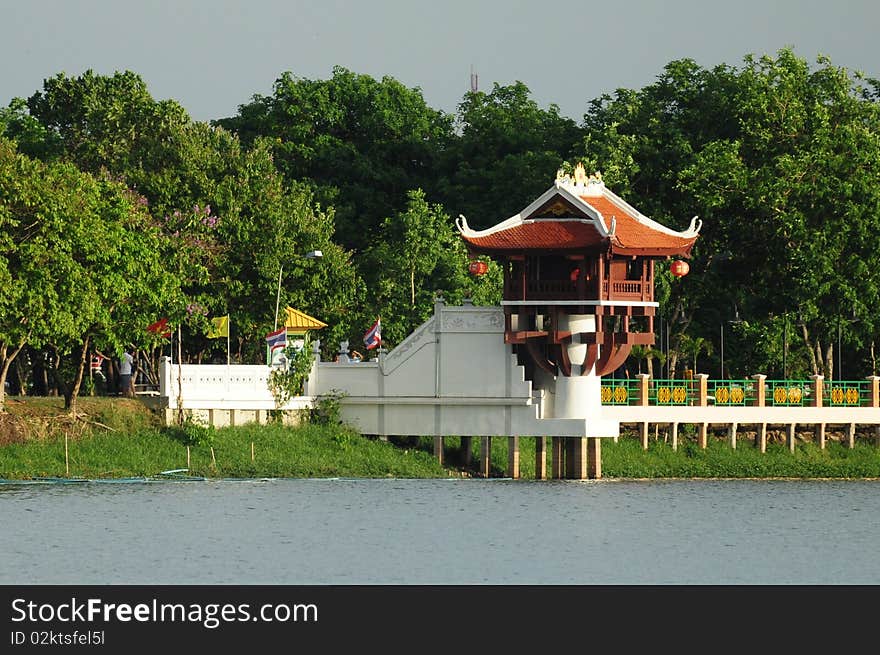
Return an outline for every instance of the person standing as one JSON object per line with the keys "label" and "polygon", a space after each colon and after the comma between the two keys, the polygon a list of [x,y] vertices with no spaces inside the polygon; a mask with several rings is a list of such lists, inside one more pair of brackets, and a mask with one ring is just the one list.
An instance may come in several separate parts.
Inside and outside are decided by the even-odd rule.
{"label": "person standing", "polygon": [[120,395],[128,397],[133,396],[132,379],[134,368],[134,358],[129,348],[126,348],[119,360],[120,386]]}

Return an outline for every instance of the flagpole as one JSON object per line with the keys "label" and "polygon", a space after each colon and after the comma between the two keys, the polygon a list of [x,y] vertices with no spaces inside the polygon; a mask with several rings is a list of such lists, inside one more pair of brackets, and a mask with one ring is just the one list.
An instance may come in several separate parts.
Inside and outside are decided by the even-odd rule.
{"label": "flagpole", "polygon": [[229,314],[227,314],[226,328],[227,334],[227,366],[231,365],[230,364],[230,331],[231,327],[230,325]]}

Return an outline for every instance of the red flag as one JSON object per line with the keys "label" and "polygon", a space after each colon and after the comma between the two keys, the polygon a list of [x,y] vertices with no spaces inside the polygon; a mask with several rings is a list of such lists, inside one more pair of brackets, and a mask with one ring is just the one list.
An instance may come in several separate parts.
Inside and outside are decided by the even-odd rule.
{"label": "red flag", "polygon": [[172,332],[167,324],[168,318],[163,318],[147,326],[147,331],[165,338],[169,338],[172,336]]}
{"label": "red flag", "polygon": [[381,330],[380,319],[377,318],[377,320],[369,330],[364,334],[364,342],[367,349],[371,349],[381,345]]}

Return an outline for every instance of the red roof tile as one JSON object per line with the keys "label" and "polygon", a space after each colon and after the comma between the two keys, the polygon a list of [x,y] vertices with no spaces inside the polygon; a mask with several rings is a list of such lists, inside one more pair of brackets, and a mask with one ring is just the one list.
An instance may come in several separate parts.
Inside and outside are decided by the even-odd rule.
{"label": "red roof tile", "polygon": [[614,233],[616,238],[612,240],[613,249],[618,252],[629,250],[650,251],[655,251],[659,254],[667,254],[661,251],[671,250],[670,254],[689,253],[697,237],[681,237],[669,234],[639,221],[630,213],[606,197],[580,197],[583,201],[590,205],[602,214],[606,226],[610,229],[613,216],[616,224]]}
{"label": "red roof tile", "polygon": [[480,249],[499,251],[521,251],[531,249],[562,250],[577,250],[597,246],[605,241],[591,222],[581,221],[540,219],[527,222],[484,236],[470,237],[462,235],[466,242]]}

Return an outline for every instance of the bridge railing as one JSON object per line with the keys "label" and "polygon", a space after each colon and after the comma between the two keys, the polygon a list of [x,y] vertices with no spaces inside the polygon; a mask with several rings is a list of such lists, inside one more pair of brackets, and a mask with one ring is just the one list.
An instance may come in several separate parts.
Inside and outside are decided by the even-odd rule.
{"label": "bridge railing", "polygon": [[699,375],[694,378],[674,379],[652,378],[646,375],[641,375],[634,379],[603,378],[601,386],[601,397],[603,405],[705,405],[730,406],[803,407],[817,406],[840,407],[880,407],[880,378],[873,376],[864,380],[832,381],[825,382],[821,376],[815,376],[809,380],[769,379],[762,375],[741,379],[709,380],[707,375]]}

